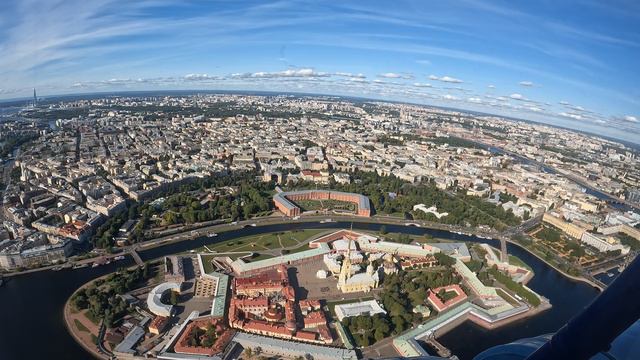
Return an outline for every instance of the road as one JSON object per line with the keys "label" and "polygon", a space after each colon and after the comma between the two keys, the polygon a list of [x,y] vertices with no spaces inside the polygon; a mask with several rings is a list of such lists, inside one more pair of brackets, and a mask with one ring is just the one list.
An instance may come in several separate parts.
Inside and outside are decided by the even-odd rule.
{"label": "road", "polygon": [[624,265],[628,258],[633,258],[636,256],[632,253],[627,255],[621,255],[611,259],[607,259],[606,261],[593,265],[586,267],[585,266],[585,270],[592,275],[596,275],[603,272],[606,272],[621,265]]}

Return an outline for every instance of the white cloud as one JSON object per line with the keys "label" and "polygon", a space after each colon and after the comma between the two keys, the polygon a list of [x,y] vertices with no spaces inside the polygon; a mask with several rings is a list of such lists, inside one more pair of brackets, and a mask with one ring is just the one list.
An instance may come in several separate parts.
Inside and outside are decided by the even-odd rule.
{"label": "white cloud", "polygon": [[494,89],[495,89],[495,85],[491,84],[487,86],[489,87],[487,88]]}
{"label": "white cloud", "polygon": [[523,81],[519,82],[519,85],[527,87],[530,87],[534,86],[534,83],[530,81]]}
{"label": "white cloud", "polygon": [[457,97],[450,94],[447,94],[443,96],[443,99],[446,100],[458,100],[458,98]]}
{"label": "white cloud", "polygon": [[300,69],[290,69],[278,72],[256,72],[251,74],[250,77],[255,78],[298,78],[321,77],[325,77],[330,75],[324,72],[317,72],[313,69],[309,68],[302,68]]}
{"label": "white cloud", "polygon": [[413,75],[409,74],[404,74],[388,72],[388,73],[379,74],[378,76],[383,78],[396,79],[412,79],[414,78]]}
{"label": "white cloud", "polygon": [[631,122],[638,122],[638,121],[637,117],[629,115],[625,115],[623,119],[626,121]]}
{"label": "white cloud", "polygon": [[560,116],[573,119],[576,120],[582,120],[583,118],[580,114],[570,113],[564,112],[559,113]]}
{"label": "white cloud", "polygon": [[483,101],[479,98],[475,97],[470,97],[469,99],[468,97],[468,102],[474,103],[477,104],[481,104],[482,102]]}
{"label": "white cloud", "polygon": [[[217,76],[211,76],[207,74],[188,74],[183,77],[187,81],[195,81],[214,80],[220,80],[221,78]],[[141,80],[143,79],[138,79]]]}
{"label": "white cloud", "polygon": [[439,77],[435,75],[431,75],[430,74],[429,79],[443,82],[452,83],[463,83],[463,81],[459,79],[453,77],[447,76]]}
{"label": "white cloud", "polygon": [[510,98],[516,100],[525,100],[525,97],[522,95],[518,93],[514,93],[510,95]]}
{"label": "white cloud", "polygon": [[417,82],[412,85],[415,87],[432,87],[432,85],[428,83],[421,83]]}
{"label": "white cloud", "polygon": [[445,77],[440,78],[440,81],[454,83],[462,83],[463,81],[459,79],[447,76],[443,76]]}
{"label": "white cloud", "polygon": [[431,61],[427,60],[416,60],[416,63],[423,65],[431,65]]}
{"label": "white cloud", "polygon": [[356,78],[363,79],[367,77],[365,75],[361,73],[355,74],[347,72],[337,72],[333,75],[344,77],[352,78]]}

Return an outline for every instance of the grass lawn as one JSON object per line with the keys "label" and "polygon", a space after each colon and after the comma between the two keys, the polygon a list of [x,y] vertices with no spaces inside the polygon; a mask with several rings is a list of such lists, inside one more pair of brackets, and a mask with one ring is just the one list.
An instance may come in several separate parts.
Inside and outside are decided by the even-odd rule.
{"label": "grass lawn", "polygon": [[532,271],[532,268],[523,261],[517,257],[513,255],[509,255],[509,263],[516,266],[525,268],[531,271]]}
{"label": "grass lawn", "polygon": [[492,247],[490,247],[492,253],[499,259],[501,258],[501,252],[498,250]]}
{"label": "grass lawn", "polygon": [[74,319],[74,323],[77,329],[82,332],[90,332],[90,330],[77,319]]}
{"label": "grass lawn", "polygon": [[85,311],[83,315],[93,323],[96,325],[99,325],[100,323],[100,319],[97,318],[92,315],[91,312],[87,311]]}
{"label": "grass lawn", "polygon": [[[429,236],[422,235],[404,234],[405,236],[408,235],[412,242],[425,243],[455,242],[453,241],[444,239],[436,238]],[[393,232],[389,232],[383,235],[378,232],[372,232],[362,231],[363,233],[367,233],[380,238],[385,238],[389,241],[393,241],[398,242],[399,236],[400,238],[401,233]]]}
{"label": "grass lawn", "polygon": [[201,255],[203,268],[205,273],[210,273],[214,271],[214,268],[210,261],[213,258],[217,256],[215,255]]}
{"label": "grass lawn", "polygon": [[511,296],[506,293],[503,289],[497,288],[496,290],[497,294],[501,297],[511,305],[515,307],[520,305],[519,304],[512,296]]}
{"label": "grass lawn", "polygon": [[294,202],[304,211],[310,211],[328,209],[344,210],[355,211],[357,206],[353,203],[335,200],[301,200]]}
{"label": "grass lawn", "polygon": [[296,248],[289,250],[288,254],[296,253],[312,249],[310,248],[309,248],[308,244],[304,244]]}
{"label": "grass lawn", "polygon": [[[213,251],[222,252],[245,251],[259,252],[261,250],[268,250],[277,249],[295,246],[302,243],[309,238],[327,230],[321,229],[304,229],[306,230],[261,234],[261,235],[242,237],[233,239],[223,242],[206,246]],[[197,250],[203,252],[207,251],[204,247]]]}

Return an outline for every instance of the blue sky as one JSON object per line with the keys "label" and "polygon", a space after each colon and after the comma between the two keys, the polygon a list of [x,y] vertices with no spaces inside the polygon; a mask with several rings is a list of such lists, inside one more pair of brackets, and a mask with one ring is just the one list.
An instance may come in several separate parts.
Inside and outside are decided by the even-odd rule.
{"label": "blue sky", "polygon": [[640,50],[640,1],[477,1],[262,1],[256,2],[232,1],[143,0],[135,1],[95,0],[4,0],[0,14],[0,98],[16,98],[30,95],[34,86],[41,95],[103,91],[162,89],[219,89],[292,91],[337,94],[399,100],[490,112],[556,124],[640,142],[640,91],[638,87]]}

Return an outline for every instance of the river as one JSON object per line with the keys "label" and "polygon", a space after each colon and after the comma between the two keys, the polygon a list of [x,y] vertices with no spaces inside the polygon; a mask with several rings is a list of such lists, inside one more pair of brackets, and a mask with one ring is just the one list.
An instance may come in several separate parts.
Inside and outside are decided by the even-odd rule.
{"label": "river", "polygon": [[[60,359],[73,360],[90,358],[89,354],[84,351],[67,332],[63,319],[63,307],[67,299],[78,287],[94,278],[115,271],[118,267],[133,265],[132,259],[128,256],[125,260],[100,267],[57,271],[43,271],[7,278],[4,286],[0,288],[0,360]],[[463,360],[469,359],[486,348],[518,339],[553,332],[585,306],[597,295],[598,291],[585,283],[572,281],[519,247],[509,244],[508,252],[519,257],[534,269],[535,277],[528,283],[532,289],[550,299],[553,308],[538,315],[492,331],[484,330],[468,321],[443,336],[441,341]],[[306,228],[349,228],[351,223],[292,223],[286,224],[251,227],[221,233],[215,238],[201,238],[167,245],[139,252],[144,261],[167,255],[181,252],[237,237],[269,232]],[[460,235],[443,231],[386,224],[387,231],[414,234],[429,234],[435,237],[461,241],[484,242],[499,248],[498,241],[481,239],[474,236]],[[353,229],[378,231],[381,225],[366,223],[353,223]]]}

